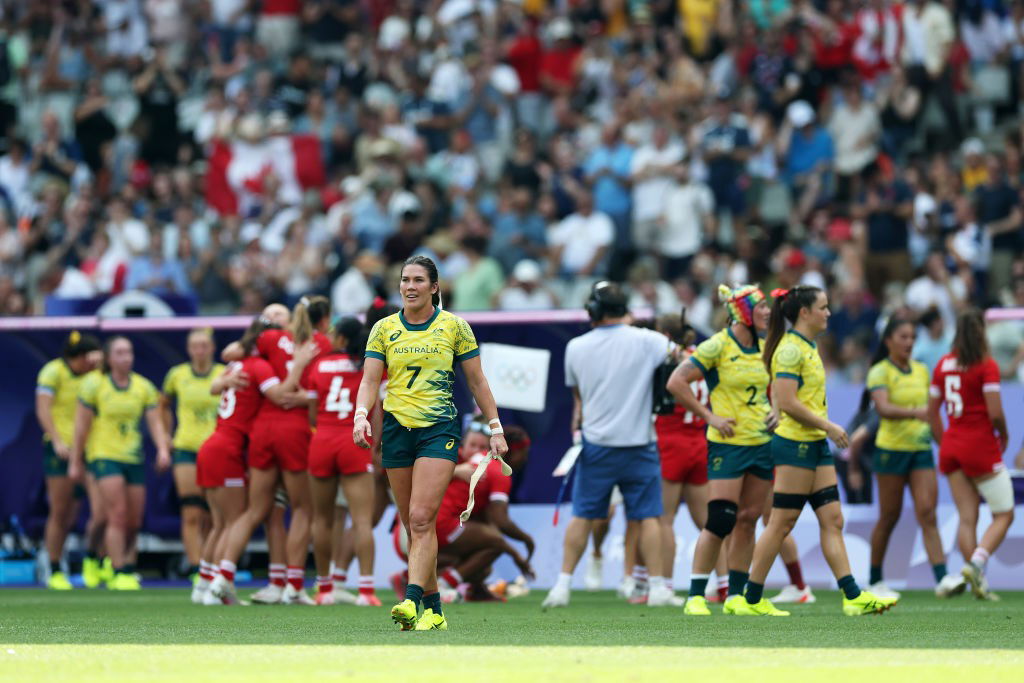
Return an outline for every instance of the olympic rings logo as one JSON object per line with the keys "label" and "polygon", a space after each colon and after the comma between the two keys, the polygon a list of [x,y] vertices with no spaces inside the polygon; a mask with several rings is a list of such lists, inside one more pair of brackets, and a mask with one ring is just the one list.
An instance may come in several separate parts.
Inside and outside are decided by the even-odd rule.
{"label": "olympic rings logo", "polygon": [[524,391],[534,385],[538,379],[538,374],[535,368],[531,367],[524,367],[520,365],[502,364],[497,367],[497,378],[504,384],[515,388],[520,391]]}

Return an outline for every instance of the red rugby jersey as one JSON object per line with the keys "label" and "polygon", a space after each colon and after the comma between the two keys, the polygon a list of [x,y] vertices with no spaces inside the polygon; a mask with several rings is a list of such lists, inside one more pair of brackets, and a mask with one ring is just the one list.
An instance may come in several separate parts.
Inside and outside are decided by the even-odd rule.
{"label": "red rugby jersey", "polygon": [[280,382],[273,369],[267,361],[257,356],[251,356],[243,360],[230,363],[225,372],[228,373],[242,371],[249,375],[249,385],[242,389],[228,389],[222,392],[218,410],[217,430],[233,430],[238,431],[246,435],[250,433],[253,421],[263,404],[271,404],[271,401],[264,401],[263,393]]}
{"label": "red rugby jersey", "polygon": [[930,395],[941,399],[945,407],[948,420],[947,434],[962,436],[972,433],[992,435],[994,429],[989,416],[984,396],[985,392],[998,392],[1000,388],[1000,377],[998,365],[990,356],[979,363],[966,368],[961,368],[954,352],[941,357],[934,371],[930,389]]}
{"label": "red rugby jersey", "polygon": [[326,354],[318,357],[310,364],[308,376],[303,385],[309,390],[310,396],[317,399],[317,429],[342,430],[352,431],[354,424],[355,403],[363,372],[360,365],[346,353],[342,351],[331,351]]}

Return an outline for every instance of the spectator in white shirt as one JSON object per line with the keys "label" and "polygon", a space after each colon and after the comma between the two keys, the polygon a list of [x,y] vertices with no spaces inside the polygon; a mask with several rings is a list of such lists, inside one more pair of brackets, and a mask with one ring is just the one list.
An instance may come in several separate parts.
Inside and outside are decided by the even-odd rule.
{"label": "spectator in white shirt", "polygon": [[24,142],[18,139],[12,139],[7,154],[0,158],[0,190],[11,211],[16,215],[26,213],[33,203],[30,187],[31,177],[34,170],[34,166],[38,166],[38,160],[35,164],[27,158],[27,147]]}
{"label": "spectator in white shirt", "polygon": [[683,182],[669,190],[661,199],[663,210],[663,229],[659,245],[663,275],[670,281],[686,273],[693,257],[701,247],[707,235],[714,231],[715,205],[713,193],[706,184],[689,178],[689,174],[684,168],[680,174]]}
{"label": "spectator in white shirt", "polygon": [[598,276],[602,274],[605,266],[605,257],[614,237],[614,226],[611,219],[607,214],[593,210],[593,194],[589,188],[580,189],[577,200],[577,211],[551,228],[548,241],[552,249],[550,261],[554,273],[568,279],[579,276]]}
{"label": "spectator in white shirt", "polygon": [[923,275],[910,282],[905,293],[906,304],[919,314],[931,307],[937,308],[947,329],[954,329],[956,314],[966,301],[967,291],[965,283],[957,274],[951,276],[945,264],[943,251],[937,250],[930,253],[926,261]]}
{"label": "spectator in white shirt", "polygon": [[542,284],[543,271],[539,264],[531,259],[522,259],[514,268],[510,279],[506,287],[496,296],[496,309],[504,311],[524,311],[547,310],[557,308],[557,300],[553,293]]}
{"label": "spectator in white shirt", "polygon": [[333,311],[337,314],[357,314],[366,310],[377,295],[376,284],[384,272],[384,264],[376,251],[364,250],[358,254],[350,267],[336,280],[331,289],[331,299]]}
{"label": "spectator in white shirt", "polygon": [[865,101],[858,82],[848,82],[843,89],[843,102],[834,111],[828,125],[835,149],[834,167],[839,177],[840,187],[839,194],[846,199],[857,196],[856,179],[866,166],[877,158],[882,129],[878,112],[873,104]]}
{"label": "spectator in white shirt", "polygon": [[957,145],[963,139],[963,135],[953,87],[952,72],[949,66],[949,56],[956,37],[953,19],[949,10],[939,0],[914,0],[904,6],[903,21],[902,62],[906,68],[909,82],[923,93],[924,97],[935,95],[946,118],[945,138]]}
{"label": "spectator in white shirt", "polygon": [[686,150],[682,142],[671,139],[668,129],[663,125],[657,125],[653,131],[651,143],[638,148],[632,157],[631,168],[631,178],[633,182],[633,231],[634,245],[639,251],[647,253],[655,251],[661,242],[659,238],[665,215],[665,204],[663,198],[677,186]]}

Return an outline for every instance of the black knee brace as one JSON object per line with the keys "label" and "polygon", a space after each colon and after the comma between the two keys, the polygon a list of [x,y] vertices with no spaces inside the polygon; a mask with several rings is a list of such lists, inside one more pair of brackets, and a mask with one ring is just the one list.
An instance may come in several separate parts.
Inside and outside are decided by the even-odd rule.
{"label": "black knee brace", "polygon": [[209,507],[206,501],[202,496],[194,495],[182,497],[179,502],[181,508],[188,507],[196,507],[209,512]]}
{"label": "black knee brace", "polygon": [[773,508],[802,510],[809,497],[804,494],[799,494],[779,493],[777,492],[773,494]]}
{"label": "black knee brace", "polygon": [[722,499],[715,499],[708,502],[708,515],[705,527],[708,531],[723,539],[730,534],[736,523],[738,508],[737,504],[731,501]]}
{"label": "black knee brace", "polygon": [[823,506],[831,503],[840,501],[839,492],[837,486],[832,485],[811,494],[809,499],[812,509],[816,510]]}

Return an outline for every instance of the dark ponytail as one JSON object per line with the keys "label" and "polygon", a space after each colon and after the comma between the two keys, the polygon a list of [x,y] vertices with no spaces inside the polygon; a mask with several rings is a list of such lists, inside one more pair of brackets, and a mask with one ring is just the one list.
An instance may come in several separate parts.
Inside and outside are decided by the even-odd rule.
{"label": "dark ponytail", "polygon": [[325,296],[303,296],[296,305],[293,311],[290,331],[296,345],[300,345],[311,339],[316,328],[321,322],[329,317],[331,307],[330,302]]}
{"label": "dark ponytail", "polygon": [[332,333],[336,338],[344,337],[346,341],[345,352],[356,364],[361,366],[368,337],[367,327],[355,317],[344,317],[335,321],[332,327]]}
{"label": "dark ponytail", "polygon": [[[414,265],[422,267],[427,271],[429,281],[433,285],[439,282],[438,270],[433,260],[425,256],[419,255],[408,258],[403,265],[403,269],[408,266]],[[437,292],[432,293],[432,302],[435,307],[441,307],[441,299],[438,288]]]}
{"label": "dark ponytail", "polygon": [[788,290],[775,290],[771,293],[774,298],[766,337],[764,345],[763,358],[765,366],[770,374],[772,358],[786,331],[786,322],[793,326],[796,322],[801,309],[812,307],[818,296],[822,291],[819,287],[807,285],[799,285]]}
{"label": "dark ponytail", "polygon": [[260,334],[266,330],[273,329],[283,329],[263,316],[257,316],[246,330],[239,342],[244,352],[245,356],[251,355]]}
{"label": "dark ponytail", "polygon": [[985,321],[981,311],[973,307],[960,313],[957,319],[955,336],[953,342],[953,350],[959,364],[962,368],[967,368],[979,363],[990,354],[985,332]]}
{"label": "dark ponytail", "polygon": [[[893,316],[889,320],[884,329],[875,351],[868,365],[869,369],[889,356],[889,353],[886,341],[891,338],[898,328],[904,325],[913,325],[913,322],[905,318]],[[861,397],[858,413],[866,410],[870,404],[871,398],[869,389],[866,385]]]}
{"label": "dark ponytail", "polygon": [[88,334],[81,334],[78,330],[73,330],[65,342],[62,352],[63,358],[70,360],[93,352],[101,349],[101,346],[96,337]]}

